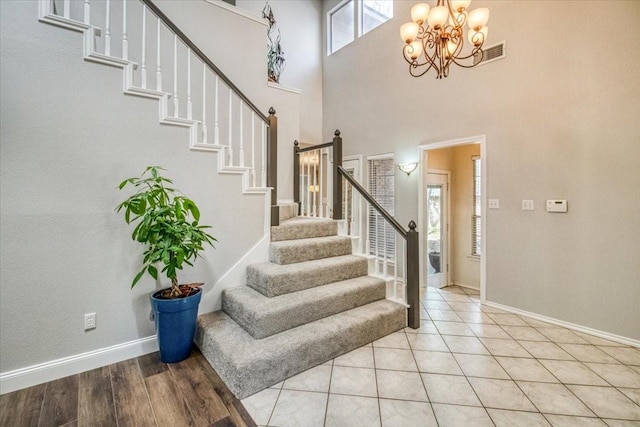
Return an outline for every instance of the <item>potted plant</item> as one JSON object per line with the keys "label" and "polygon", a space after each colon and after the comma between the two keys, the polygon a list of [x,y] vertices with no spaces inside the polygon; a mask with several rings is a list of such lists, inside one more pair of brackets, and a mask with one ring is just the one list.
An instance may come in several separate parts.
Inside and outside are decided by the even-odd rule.
{"label": "potted plant", "polygon": [[124,211],[125,221],[129,224],[138,222],[132,234],[132,239],[145,245],[142,269],[134,277],[131,285],[132,289],[146,273],[158,280],[158,263],[163,266],[161,270],[171,282],[171,287],[157,291],[150,296],[156,324],[156,332],[162,361],[168,363],[177,362],[189,356],[195,331],[198,307],[202,294],[200,287],[203,283],[179,284],[176,271],[182,270],[184,264],[191,266],[206,243],[212,246],[216,239],[204,231],[210,226],[199,225],[200,212],[195,203],[172,187],[173,181],[161,175],[162,167],[148,166],[140,177],[129,178],[121,182],[118,188],[121,190],[131,184],[137,191],[116,207],[116,212]]}

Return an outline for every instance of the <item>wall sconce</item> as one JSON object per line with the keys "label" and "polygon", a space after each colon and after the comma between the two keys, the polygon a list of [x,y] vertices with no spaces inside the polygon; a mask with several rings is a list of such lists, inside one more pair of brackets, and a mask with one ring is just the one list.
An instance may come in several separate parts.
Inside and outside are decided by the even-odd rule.
{"label": "wall sconce", "polygon": [[408,175],[409,175],[414,171],[415,171],[418,165],[418,164],[414,162],[415,163],[404,163],[398,164],[398,169],[403,172],[404,172]]}

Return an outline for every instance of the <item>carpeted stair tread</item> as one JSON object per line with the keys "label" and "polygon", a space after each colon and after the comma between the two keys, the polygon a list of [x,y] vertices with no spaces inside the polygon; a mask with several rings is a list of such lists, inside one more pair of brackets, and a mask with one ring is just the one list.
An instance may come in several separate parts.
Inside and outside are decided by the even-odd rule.
{"label": "carpeted stair tread", "polygon": [[266,296],[272,297],[349,279],[368,275],[368,263],[364,257],[350,255],[334,257],[283,265],[268,263],[254,264],[247,267],[247,285]]}
{"label": "carpeted stair tread", "polygon": [[255,339],[231,318],[222,311],[206,314],[199,317],[195,341],[206,358],[237,398],[241,399],[308,369],[405,327],[406,323],[406,309],[402,305],[386,300],[381,300],[306,324],[260,340]]}
{"label": "carpeted stair tread", "polygon": [[271,298],[267,297],[247,286],[230,288],[223,291],[222,304],[222,310],[237,322],[251,335],[256,338],[264,338],[301,325],[385,298],[385,280],[368,275]]}
{"label": "carpeted stair tread", "polygon": [[287,240],[304,239],[318,237],[333,236],[337,235],[337,222],[330,219],[309,218],[301,217],[296,217],[283,222],[278,226],[271,227],[271,242]]}
{"label": "carpeted stair tread", "polygon": [[288,264],[352,254],[352,247],[351,238],[344,236],[328,236],[326,237],[320,237],[304,239],[290,240],[271,242],[269,250],[270,261],[277,264]]}

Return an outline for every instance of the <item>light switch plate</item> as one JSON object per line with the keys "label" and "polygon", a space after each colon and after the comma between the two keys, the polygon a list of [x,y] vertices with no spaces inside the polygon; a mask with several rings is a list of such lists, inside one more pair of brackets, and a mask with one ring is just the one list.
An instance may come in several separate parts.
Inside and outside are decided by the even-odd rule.
{"label": "light switch plate", "polygon": [[534,209],[534,201],[532,200],[522,200],[522,210],[533,211]]}
{"label": "light switch plate", "polygon": [[488,205],[489,209],[499,209],[499,199],[489,199],[488,201]]}

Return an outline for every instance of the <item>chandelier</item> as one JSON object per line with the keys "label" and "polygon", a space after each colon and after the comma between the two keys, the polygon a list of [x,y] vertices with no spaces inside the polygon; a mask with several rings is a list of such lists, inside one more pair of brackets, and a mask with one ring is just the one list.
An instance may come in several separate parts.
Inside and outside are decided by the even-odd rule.
{"label": "chandelier", "polygon": [[[431,8],[427,3],[420,3],[413,6],[411,10],[411,17],[413,22],[406,23],[401,26],[401,37],[406,44],[403,48],[403,56],[409,64],[409,71],[412,76],[419,77],[425,74],[432,68],[437,72],[437,79],[447,77],[449,73],[449,67],[452,63],[465,68],[470,68],[480,63],[483,55],[482,47],[486,39],[488,32],[487,22],[489,17],[489,9],[485,7],[467,11],[471,0],[437,0],[437,5]],[[465,55],[463,51],[465,40],[463,32],[466,23],[468,27],[466,35],[472,49]]]}

